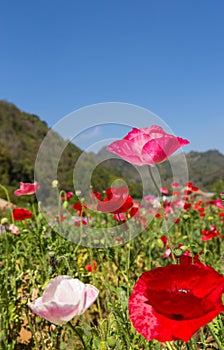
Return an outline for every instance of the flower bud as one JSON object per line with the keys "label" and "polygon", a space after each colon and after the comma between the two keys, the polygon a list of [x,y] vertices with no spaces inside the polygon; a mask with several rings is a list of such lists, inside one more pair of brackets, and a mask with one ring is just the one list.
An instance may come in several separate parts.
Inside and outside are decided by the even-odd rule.
{"label": "flower bud", "polygon": [[58,186],[58,182],[59,184],[58,180],[53,180],[52,182],[52,186],[53,188],[57,188]]}
{"label": "flower bud", "polygon": [[107,345],[105,341],[101,341],[99,345],[99,350],[108,350],[108,349]]}
{"label": "flower bud", "polygon": [[175,256],[177,257],[181,257],[183,253],[183,250],[180,248],[175,248],[174,251]]}
{"label": "flower bud", "polygon": [[4,217],[1,219],[1,224],[4,225],[8,223],[8,218]]}
{"label": "flower bud", "polygon": [[67,200],[66,199],[63,203],[63,207],[66,209],[67,208],[69,204]]}
{"label": "flower bud", "polygon": [[51,324],[49,328],[50,331],[53,332],[56,330],[56,326],[53,324]]}

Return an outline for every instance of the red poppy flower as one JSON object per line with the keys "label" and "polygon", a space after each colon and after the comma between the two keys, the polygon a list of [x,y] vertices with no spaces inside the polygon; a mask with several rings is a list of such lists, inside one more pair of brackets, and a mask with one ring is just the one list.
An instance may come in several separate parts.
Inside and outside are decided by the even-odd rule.
{"label": "red poppy flower", "polygon": [[198,210],[203,204],[203,202],[202,201],[198,201],[192,205],[192,207],[194,210]]}
{"label": "red poppy flower", "polygon": [[74,193],[72,192],[66,192],[65,195],[63,195],[61,199],[64,201],[66,200],[69,201],[74,195]]}
{"label": "red poppy flower", "polygon": [[180,339],[187,342],[198,329],[206,324],[224,310],[224,306],[222,302],[222,294],[224,291],[224,277],[212,268],[201,264],[183,264],[179,265],[171,265],[164,267],[159,267],[147,272],[143,273],[136,283],[129,299],[129,312],[130,318],[137,332],[141,334],[148,340],[156,339],[161,342],[176,340]]}
{"label": "red poppy flower", "polygon": [[130,217],[137,216],[135,217],[140,217],[140,207],[139,203],[135,202],[128,213],[128,216]]}
{"label": "red poppy flower", "polygon": [[61,222],[61,223],[65,221],[66,219],[66,217],[62,214],[59,215],[61,216],[56,216],[55,218],[55,222]]}
{"label": "red poppy flower", "polygon": [[168,240],[167,236],[164,235],[160,237],[160,238],[164,244],[165,246],[167,244]]}
{"label": "red poppy flower", "polygon": [[18,189],[13,193],[17,196],[25,195],[29,195],[33,194],[38,190],[40,186],[37,182],[31,183],[26,183],[20,182],[20,189]]}
{"label": "red poppy flower", "polygon": [[180,222],[180,218],[174,218],[173,221],[175,224],[179,224]]}
{"label": "red poppy flower", "polygon": [[191,188],[192,192],[196,192],[199,191],[199,188],[195,186],[192,186]]}
{"label": "red poppy flower", "polygon": [[180,196],[180,192],[176,191],[173,191],[172,196],[179,197]]}
{"label": "red poppy flower", "polygon": [[33,213],[28,210],[24,208],[16,208],[14,209],[13,210],[13,216],[14,220],[23,220],[31,218],[32,214]]}
{"label": "red poppy flower", "polygon": [[130,209],[130,210],[125,213],[119,213],[114,215],[113,217],[116,221],[121,222],[125,222],[131,218],[134,217],[142,221],[143,218],[140,215],[140,209],[139,211],[140,206],[139,203],[135,202]]}
{"label": "red poppy flower", "polygon": [[202,229],[202,232],[201,230],[202,235],[201,237],[202,241],[207,241],[215,237],[219,237],[220,236],[220,232],[217,230],[215,225],[212,225],[211,224],[210,229],[206,230],[208,229]]}
{"label": "red poppy flower", "polygon": [[184,205],[184,210],[188,212],[190,210],[191,206],[192,205],[188,202],[185,202]]}
{"label": "red poppy flower", "polygon": [[96,190],[92,190],[94,191],[90,192],[90,197],[93,198],[100,199],[101,197],[101,193]]}
{"label": "red poppy flower", "polygon": [[110,188],[106,190],[106,197],[103,201],[99,201],[97,206],[97,210],[100,211],[107,213],[111,213],[116,214],[127,212],[133,205],[133,201],[132,197],[128,194],[128,187],[124,186],[119,187],[115,188]]}
{"label": "red poppy flower", "polygon": [[85,208],[86,210],[87,208],[86,204],[83,204],[79,202],[77,202],[77,203],[73,205],[73,209],[77,210],[77,214],[78,216],[82,216],[82,217],[86,216]]}
{"label": "red poppy flower", "polygon": [[193,192],[191,190],[187,189],[188,190],[184,190],[184,192],[183,192],[185,196],[187,196],[191,194]]}
{"label": "red poppy flower", "polygon": [[116,141],[107,147],[107,151],[108,150],[118,155],[125,160],[132,164],[140,166],[145,165],[152,165],[163,162],[169,158],[176,150],[185,145],[189,144],[188,140],[166,133],[163,128],[156,125],[154,125],[149,128],[134,128],[121,140]]}
{"label": "red poppy flower", "polygon": [[179,188],[180,186],[179,182],[174,182],[170,184],[172,185],[171,186],[174,188]]}
{"label": "red poppy flower", "polygon": [[90,272],[94,272],[92,271],[96,272],[97,270],[97,262],[95,260],[90,264],[86,264],[85,269]]}

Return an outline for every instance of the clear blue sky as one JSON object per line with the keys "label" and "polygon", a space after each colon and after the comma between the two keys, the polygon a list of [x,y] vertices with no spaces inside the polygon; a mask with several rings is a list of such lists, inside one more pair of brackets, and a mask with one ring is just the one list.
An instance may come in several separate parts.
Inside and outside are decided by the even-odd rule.
{"label": "clear blue sky", "polygon": [[224,0],[218,0],[103,0],[36,0],[6,0],[0,3],[0,98],[16,104],[20,109],[37,115],[51,126],[66,115],[78,108],[101,102],[124,102],[134,104],[149,109],[165,121],[176,135],[189,139],[192,143],[185,150],[205,151],[209,149],[218,149],[224,154]]}

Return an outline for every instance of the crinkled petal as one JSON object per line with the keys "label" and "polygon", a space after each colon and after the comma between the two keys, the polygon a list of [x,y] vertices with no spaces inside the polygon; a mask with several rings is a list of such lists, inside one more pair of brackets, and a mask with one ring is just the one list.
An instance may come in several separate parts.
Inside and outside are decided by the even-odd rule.
{"label": "crinkled petal", "polygon": [[51,301],[46,303],[42,303],[36,302],[28,304],[28,305],[33,312],[40,317],[49,321],[55,324],[59,325],[67,322],[77,315],[80,315],[79,309],[79,305],[61,304],[54,301]]}
{"label": "crinkled petal", "polygon": [[99,290],[94,286],[89,284],[86,284],[85,287],[85,302],[82,310],[79,311],[82,313],[83,313],[94,303],[97,298],[99,294]]}
{"label": "crinkled petal", "polygon": [[145,163],[154,163],[152,164],[160,163],[166,160],[177,150],[184,145],[190,144],[188,143],[190,142],[186,140],[181,138],[166,134],[164,137],[152,139],[145,144],[142,150],[142,158],[144,159]]}
{"label": "crinkled petal", "polygon": [[119,156],[123,159],[130,163],[135,165],[142,166],[143,164],[142,158],[141,155],[141,147],[137,144],[128,140],[122,139],[124,140],[119,140],[114,142],[110,145],[107,148],[107,150]]}

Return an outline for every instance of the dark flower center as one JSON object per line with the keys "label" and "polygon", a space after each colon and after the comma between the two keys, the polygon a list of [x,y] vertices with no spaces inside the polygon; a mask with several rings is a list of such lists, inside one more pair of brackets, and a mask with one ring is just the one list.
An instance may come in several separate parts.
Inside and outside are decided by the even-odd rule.
{"label": "dark flower center", "polygon": [[156,291],[152,290],[146,290],[145,296],[147,297],[146,303],[152,306],[156,312],[162,315],[171,319],[178,320],[184,320],[196,318],[200,317],[212,309],[209,305],[205,304],[203,299],[197,297],[189,290],[175,287],[175,289],[167,290]]}

